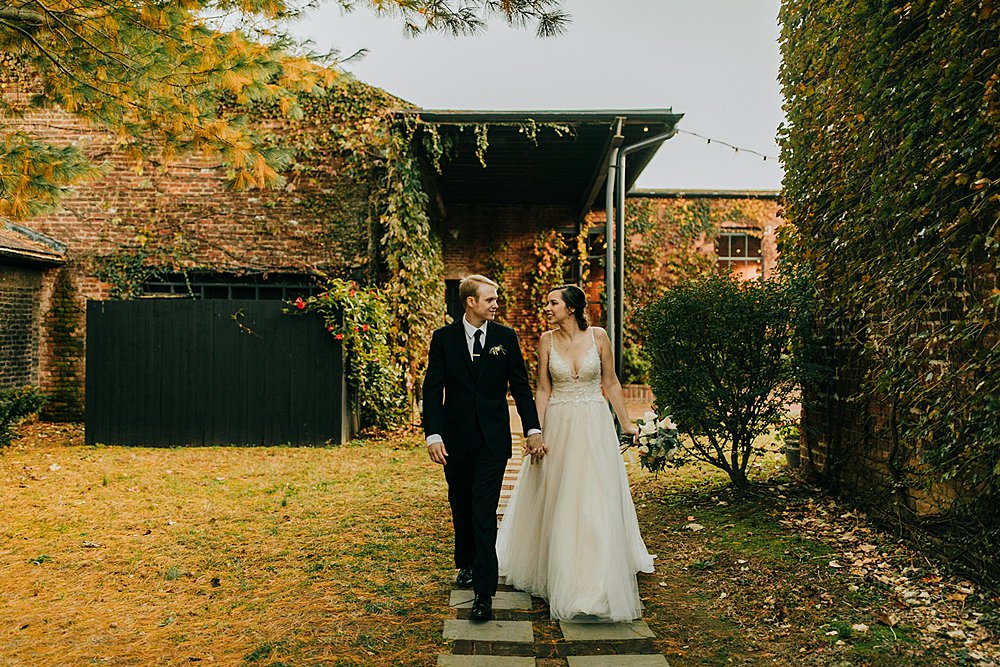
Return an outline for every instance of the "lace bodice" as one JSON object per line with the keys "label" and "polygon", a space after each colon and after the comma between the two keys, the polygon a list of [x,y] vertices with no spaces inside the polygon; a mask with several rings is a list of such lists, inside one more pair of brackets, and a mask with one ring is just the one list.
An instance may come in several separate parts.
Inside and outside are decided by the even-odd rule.
{"label": "lace bodice", "polygon": [[550,345],[548,363],[549,372],[552,382],[552,393],[549,400],[549,404],[595,402],[604,402],[601,387],[601,361],[594,335],[591,328],[592,344],[580,365],[578,375],[574,375],[569,361],[563,358],[555,348],[553,342],[553,334],[550,334]]}

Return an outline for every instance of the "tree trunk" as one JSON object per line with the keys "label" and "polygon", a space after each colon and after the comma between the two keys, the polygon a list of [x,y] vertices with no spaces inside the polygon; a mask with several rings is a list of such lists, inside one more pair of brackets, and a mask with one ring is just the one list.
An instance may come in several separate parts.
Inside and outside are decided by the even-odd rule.
{"label": "tree trunk", "polygon": [[743,491],[749,488],[750,485],[744,469],[734,465],[728,472],[732,483],[738,490]]}

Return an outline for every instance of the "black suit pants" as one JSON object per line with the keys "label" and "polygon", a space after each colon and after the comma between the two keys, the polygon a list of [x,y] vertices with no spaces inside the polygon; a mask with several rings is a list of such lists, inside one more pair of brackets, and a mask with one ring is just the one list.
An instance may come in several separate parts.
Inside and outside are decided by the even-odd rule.
{"label": "black suit pants", "polygon": [[493,455],[480,441],[474,451],[466,453],[455,460],[450,455],[444,469],[449,491],[449,501],[452,512],[455,537],[455,565],[459,568],[473,568],[473,588],[476,594],[493,596],[496,592],[498,576],[498,563],[496,549],[497,521],[496,514],[507,460]]}

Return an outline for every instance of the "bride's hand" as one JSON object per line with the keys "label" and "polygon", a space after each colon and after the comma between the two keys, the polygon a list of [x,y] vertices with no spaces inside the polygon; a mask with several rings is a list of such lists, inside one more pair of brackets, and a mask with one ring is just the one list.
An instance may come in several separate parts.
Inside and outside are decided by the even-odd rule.
{"label": "bride's hand", "polygon": [[621,446],[620,450],[622,453],[629,448],[635,446],[637,442],[638,431],[633,428],[626,430],[623,429],[620,439]]}

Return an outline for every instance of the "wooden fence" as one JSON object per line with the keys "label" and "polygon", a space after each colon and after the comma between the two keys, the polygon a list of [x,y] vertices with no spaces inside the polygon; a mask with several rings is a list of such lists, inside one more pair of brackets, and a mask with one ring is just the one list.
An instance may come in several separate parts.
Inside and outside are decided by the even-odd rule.
{"label": "wooden fence", "polygon": [[261,300],[144,299],[128,301],[88,301],[85,414],[87,443],[160,446],[197,445],[317,445],[343,442],[349,435],[342,346],[325,331],[317,316],[295,316],[282,313],[282,302]]}

